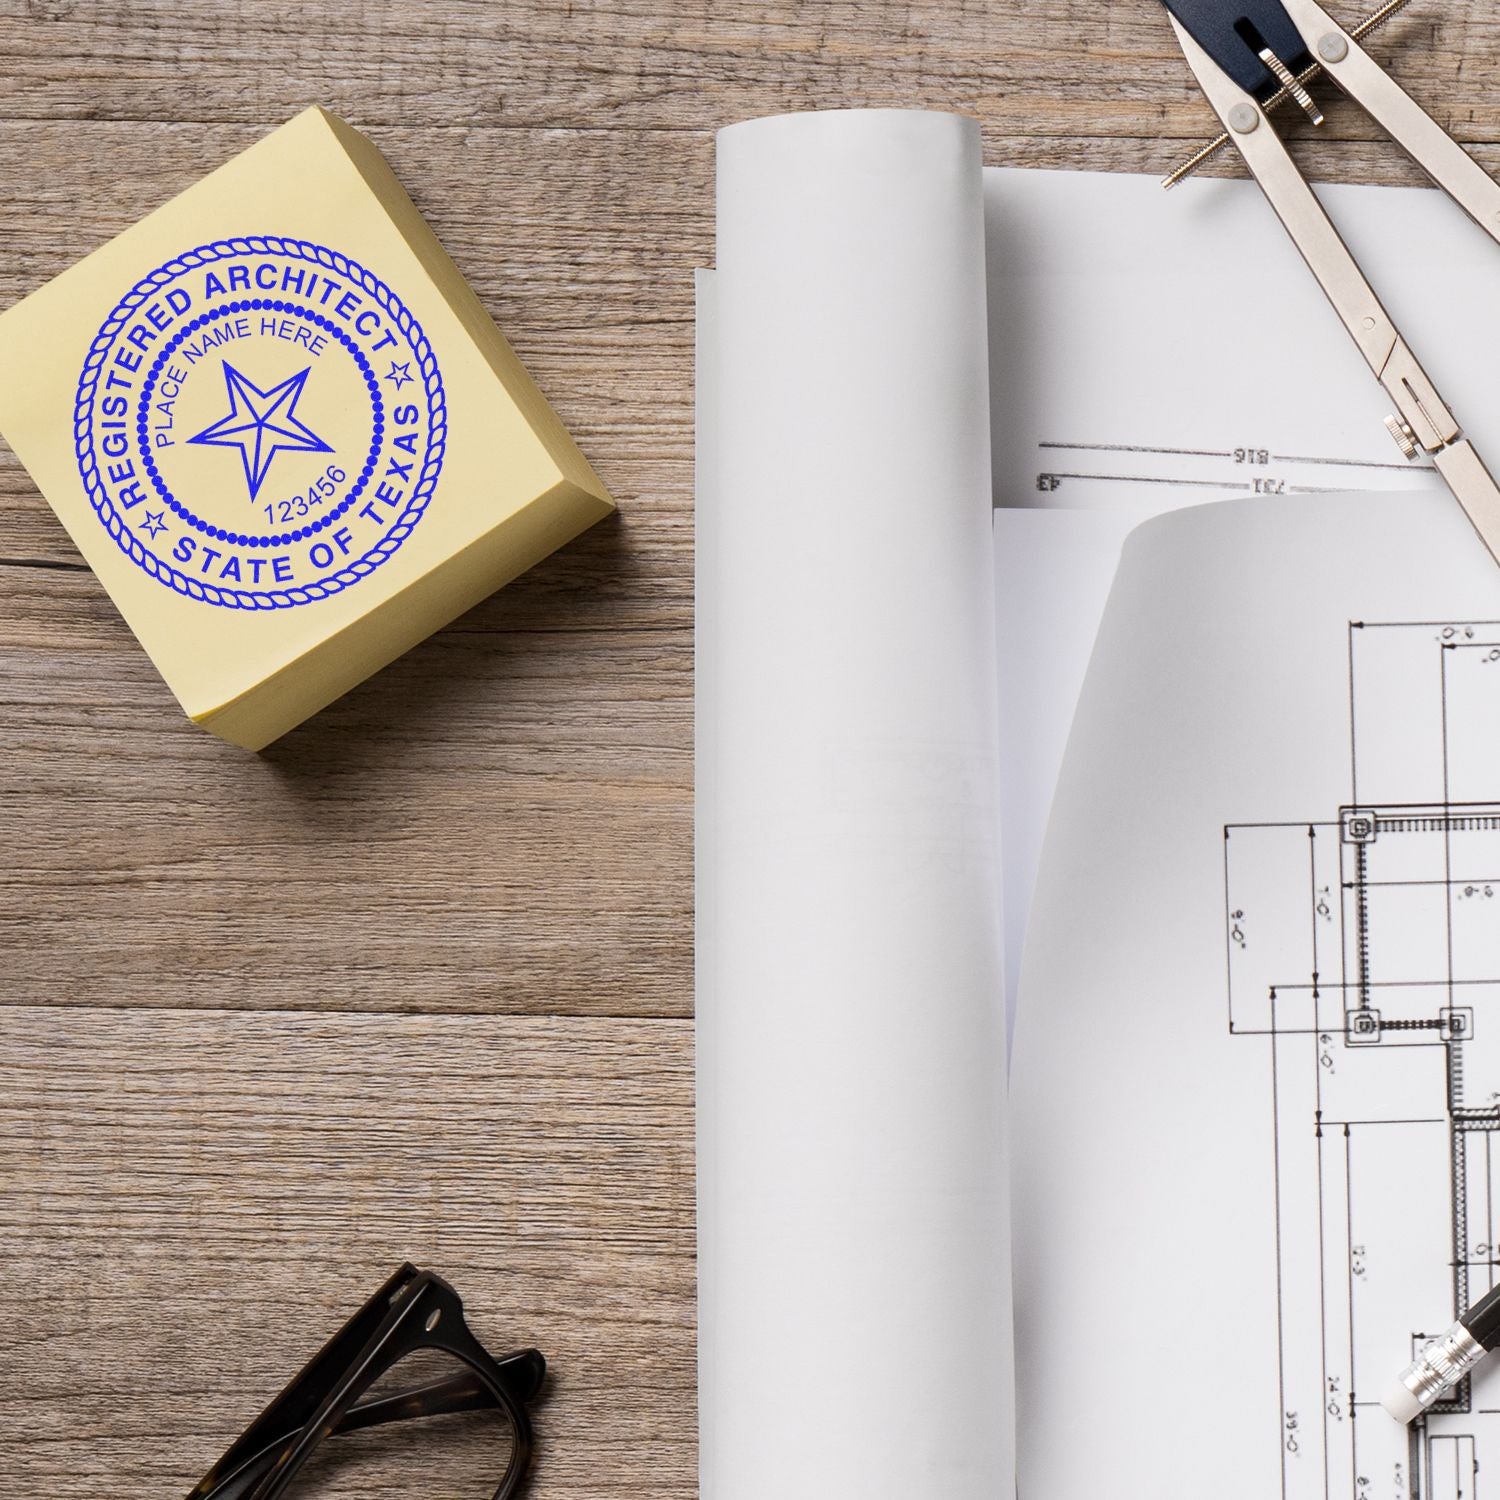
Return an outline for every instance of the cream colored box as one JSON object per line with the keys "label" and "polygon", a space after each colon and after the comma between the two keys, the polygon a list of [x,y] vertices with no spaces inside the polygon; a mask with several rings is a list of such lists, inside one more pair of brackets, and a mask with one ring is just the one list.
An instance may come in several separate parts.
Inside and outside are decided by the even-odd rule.
{"label": "cream colored box", "polygon": [[608,494],[372,144],[342,121],[314,107],[273,133],[0,316],[0,427],[192,720],[239,746],[261,748],[610,511]]}

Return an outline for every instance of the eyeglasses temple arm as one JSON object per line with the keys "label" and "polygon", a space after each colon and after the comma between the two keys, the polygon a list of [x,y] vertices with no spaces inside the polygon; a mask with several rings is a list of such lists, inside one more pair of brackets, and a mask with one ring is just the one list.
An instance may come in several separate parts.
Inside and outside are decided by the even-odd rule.
{"label": "eyeglasses temple arm", "polygon": [[[369,1398],[353,1406],[333,1429],[334,1436],[390,1422],[494,1408],[497,1400],[476,1374],[467,1372],[390,1395]],[[495,1361],[509,1393],[517,1402],[526,1403],[536,1399],[545,1373],[545,1362],[537,1350],[526,1350]]]}

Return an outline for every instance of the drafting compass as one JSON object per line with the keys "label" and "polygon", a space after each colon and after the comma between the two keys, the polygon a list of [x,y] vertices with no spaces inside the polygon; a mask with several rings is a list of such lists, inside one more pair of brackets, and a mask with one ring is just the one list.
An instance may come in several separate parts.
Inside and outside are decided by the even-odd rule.
{"label": "drafting compass", "polygon": [[1385,423],[1408,460],[1426,452],[1494,557],[1500,563],[1500,488],[1402,337],[1273,126],[1269,113],[1285,100],[1294,100],[1316,125],[1324,119],[1306,84],[1324,75],[1364,109],[1481,228],[1500,244],[1500,185],[1362,49],[1358,41],[1408,2],[1393,0],[1352,31],[1345,30],[1314,0],[1164,0],[1188,63],[1225,128],[1225,134],[1166,179],[1166,187],[1180,180],[1227,142],[1233,142],[1396,410]]}

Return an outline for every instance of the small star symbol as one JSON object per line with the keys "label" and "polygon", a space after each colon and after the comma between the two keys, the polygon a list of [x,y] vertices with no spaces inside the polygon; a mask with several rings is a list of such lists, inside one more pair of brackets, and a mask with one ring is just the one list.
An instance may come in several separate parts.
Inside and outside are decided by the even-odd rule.
{"label": "small star symbol", "polygon": [[409,362],[398,365],[392,360],[390,372],[384,378],[393,382],[394,388],[398,391],[405,383],[412,383],[414,378],[409,374],[410,368]]}
{"label": "small star symbol", "polygon": [[256,499],[276,454],[281,451],[334,452],[332,448],[295,417],[295,407],[301,396],[310,370],[304,370],[264,392],[226,361],[222,364],[232,408],[229,414],[189,439],[189,443],[238,448],[252,502]]}
{"label": "small star symbol", "polygon": [[153,512],[147,511],[145,515],[145,519],[142,526],[143,530],[154,539],[167,530],[163,511]]}

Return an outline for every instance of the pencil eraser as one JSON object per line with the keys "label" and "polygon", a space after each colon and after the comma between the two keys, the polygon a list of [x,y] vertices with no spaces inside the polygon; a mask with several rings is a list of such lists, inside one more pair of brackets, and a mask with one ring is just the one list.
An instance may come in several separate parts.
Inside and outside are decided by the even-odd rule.
{"label": "pencil eraser", "polygon": [[372,143],[335,116],[313,107],[225,164],[0,316],[0,428],[193,722],[247,749],[259,749],[611,511],[610,497]]}
{"label": "pencil eraser", "polygon": [[1396,1379],[1389,1387],[1382,1398],[1382,1404],[1390,1416],[1400,1424],[1407,1425],[1422,1413],[1423,1408],[1421,1403],[1403,1380]]}

